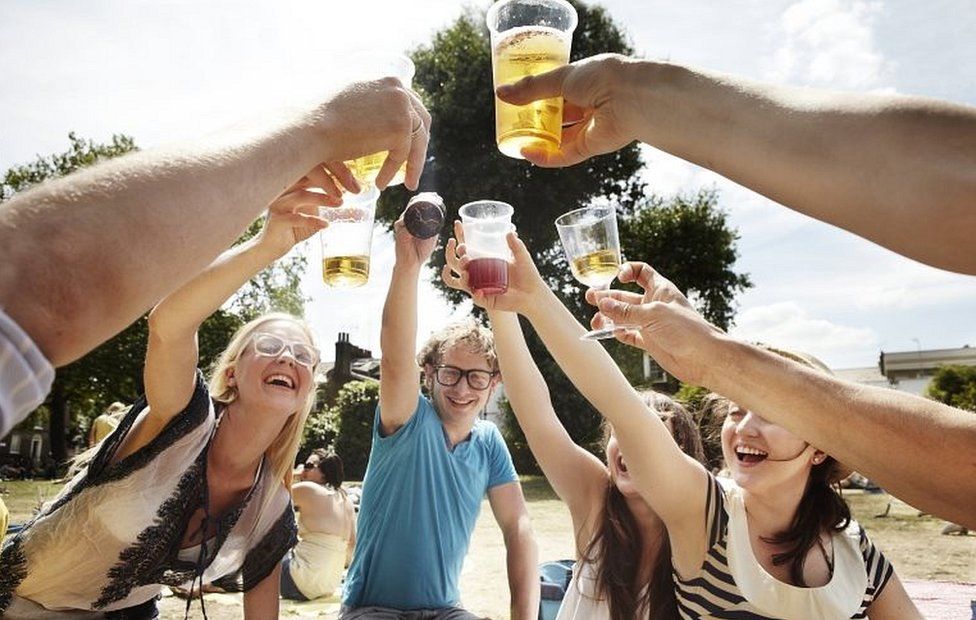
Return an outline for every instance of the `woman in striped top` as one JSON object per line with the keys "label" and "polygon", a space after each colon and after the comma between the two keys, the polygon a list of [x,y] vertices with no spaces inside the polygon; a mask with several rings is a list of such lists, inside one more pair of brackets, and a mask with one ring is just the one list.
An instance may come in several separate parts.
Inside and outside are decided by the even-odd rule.
{"label": "woman in striped top", "polygon": [[[547,287],[527,276],[532,258],[513,232],[508,238],[515,262],[509,269],[509,291],[504,295],[491,298],[475,295],[475,302],[489,310],[513,310],[527,317],[553,357],[583,395],[612,423],[621,452],[627,455],[626,469],[637,491],[666,526],[671,550],[679,614],[685,618],[754,618],[823,619],[846,618],[921,618],[892,569],[851,518],[846,504],[830,486],[837,478],[840,468],[834,460],[792,433],[726,401],[722,435],[723,451],[732,479],[718,481],[697,461],[681,451],[657,413],[636,393],[600,343],[579,340],[584,330]],[[464,288],[466,257],[446,266],[443,275],[449,286]],[[668,295],[681,296],[675,287],[668,287]],[[717,405],[724,401],[715,396],[711,401]],[[506,383],[516,378],[506,373]],[[631,264],[634,269],[650,267]]]}

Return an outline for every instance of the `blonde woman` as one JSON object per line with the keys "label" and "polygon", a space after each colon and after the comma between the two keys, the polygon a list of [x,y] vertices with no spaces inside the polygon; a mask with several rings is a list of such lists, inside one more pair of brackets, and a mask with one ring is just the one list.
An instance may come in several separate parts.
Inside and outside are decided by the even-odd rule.
{"label": "blonde woman", "polygon": [[[255,274],[326,224],[315,214],[321,204],[337,204],[338,190],[318,167],[271,204],[262,234],[224,253],[201,274],[161,301],[150,314],[150,334],[144,373],[146,396],[135,404],[91,460],[21,533],[7,541],[0,556],[0,614],[7,618],[79,617],[156,618],[155,599],[164,585],[191,587],[197,581],[244,593],[244,618],[276,618],[278,611],[279,561],[296,540],[295,518],[288,490],[303,425],[314,400],[314,375],[319,356],[307,325],[288,314],[269,314],[249,322],[236,333],[214,367],[208,384],[198,369],[197,332],[201,323]],[[309,187],[325,186],[327,194],[308,191]]]}

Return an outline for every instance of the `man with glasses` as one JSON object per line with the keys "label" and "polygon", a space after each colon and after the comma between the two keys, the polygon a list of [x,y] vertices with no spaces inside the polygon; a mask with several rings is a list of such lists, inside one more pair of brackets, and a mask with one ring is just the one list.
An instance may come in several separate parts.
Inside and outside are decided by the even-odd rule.
{"label": "man with glasses", "polygon": [[[431,337],[416,357],[417,291],[419,271],[435,247],[438,238],[419,240],[405,230],[402,218],[395,225],[396,262],[384,310],[381,337],[382,358],[379,407],[374,422],[372,448],[363,487],[355,554],[346,578],[342,620],[420,618],[435,620],[469,620],[478,617],[461,608],[458,579],[483,498],[487,495],[495,518],[503,533],[508,556],[508,574],[514,620],[537,618],[539,606],[539,584],[536,549],[522,491],[508,450],[496,426],[478,418],[500,380],[491,332],[472,321],[451,325]],[[427,395],[418,395],[418,361]]]}

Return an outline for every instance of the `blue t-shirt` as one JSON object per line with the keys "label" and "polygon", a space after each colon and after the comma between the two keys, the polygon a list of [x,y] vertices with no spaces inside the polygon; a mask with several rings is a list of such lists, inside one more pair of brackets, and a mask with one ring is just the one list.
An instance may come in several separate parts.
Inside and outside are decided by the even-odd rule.
{"label": "blue t-shirt", "polygon": [[459,605],[458,580],[482,500],[490,488],[518,480],[511,456],[496,426],[488,422],[477,420],[469,439],[449,449],[441,420],[428,399],[420,395],[417,408],[410,420],[394,434],[384,437],[380,434],[380,409],[375,414],[371,452],[363,486],[354,557],[346,577],[343,604],[350,607],[379,606],[406,610],[439,608]]}

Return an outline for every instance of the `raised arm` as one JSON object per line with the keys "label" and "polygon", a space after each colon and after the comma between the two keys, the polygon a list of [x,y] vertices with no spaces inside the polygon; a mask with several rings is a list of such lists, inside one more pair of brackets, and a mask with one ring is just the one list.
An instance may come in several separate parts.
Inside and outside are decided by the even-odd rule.
{"label": "raised arm", "polygon": [[976,231],[976,108],[906,95],[844,93],[776,86],[677,65],[602,54],[498,89],[499,97],[514,104],[559,95],[586,110],[585,121],[563,132],[562,151],[553,153],[526,151],[527,159],[542,166],[567,166],[638,140],[715,171],[790,208],[845,229],[909,257],[948,270],[976,275],[976,254],[970,250]]}
{"label": "raised arm", "polygon": [[515,620],[537,620],[540,603],[540,584],[538,564],[538,547],[532,532],[531,524],[521,486],[517,481],[492,487],[488,492],[489,502],[497,523],[502,531],[506,550],[506,561],[511,600],[511,608],[510,619]]}
{"label": "raised arm", "polygon": [[149,335],[144,380],[150,413],[138,422],[131,437],[127,439],[116,460],[134,452],[154,438],[170,419],[186,407],[193,392],[198,359],[197,332],[199,325],[256,273],[286,253],[291,247],[325,226],[325,221],[316,215],[319,207],[335,201],[322,194],[307,189],[322,172],[317,169],[269,206],[267,224],[258,236],[227,251],[199,275],[164,299],[154,308],[149,317]]}
{"label": "raised arm", "polygon": [[[390,150],[390,161],[376,182],[387,183],[401,162],[408,160],[407,186],[415,189],[422,169],[428,132],[411,130],[420,123],[429,124],[429,116],[417,97],[392,78],[353,85],[317,105],[298,112],[264,117],[259,123],[231,130],[191,144],[130,155],[40,186],[11,199],[0,211],[0,307],[28,333],[51,363],[58,366],[74,360],[127,326],[164,296],[199,272],[230,244],[270,201],[317,163],[346,160],[368,153]],[[352,176],[337,164],[330,165],[342,179]]]}
{"label": "raised arm", "polygon": [[704,321],[675,286],[644,263],[627,263],[619,274],[622,282],[637,281],[645,290],[643,297],[615,290],[610,294],[588,291],[587,299],[598,302],[601,313],[616,321],[644,325],[644,329],[619,333],[618,339],[646,350],[667,371],[682,380],[717,392],[768,420],[782,426],[880,484],[892,494],[925,511],[970,527],[976,527],[976,415],[940,403],[891,389],[849,383],[799,365],[760,348],[733,339]]}
{"label": "raised arm", "polygon": [[381,332],[381,343],[380,416],[383,435],[390,435],[407,423],[416,409],[419,386],[419,371],[416,360],[417,306],[417,292],[420,270],[431,254],[437,242],[437,237],[421,240],[414,237],[406,230],[402,216],[394,225],[396,259],[390,286],[383,309]]}
{"label": "raised arm", "polygon": [[[504,301],[509,294],[488,298],[477,295],[475,301],[494,310],[500,304],[512,303],[518,311],[527,317],[560,367],[589,402],[614,425],[619,444],[642,496],[668,526],[676,555],[703,553],[705,507],[707,474],[702,466],[682,452],[659,417],[647,407],[600,343],[580,340],[584,330],[548,287],[537,287],[522,299]],[[508,240],[514,256],[514,266],[510,268],[510,288],[513,273],[519,273],[532,259],[525,245],[511,232]],[[467,256],[461,258],[460,269],[465,269]]]}
{"label": "raised arm", "polygon": [[[533,262],[529,259],[509,266],[509,291],[503,296],[487,298],[478,294],[472,297],[480,306],[490,302],[489,314],[498,361],[507,397],[536,459],[556,493],[568,505],[573,521],[578,553],[590,541],[597,511],[602,509],[604,493],[609,479],[607,470],[597,458],[574,443],[553,409],[548,388],[527,347],[516,312],[531,301],[536,292],[546,287]],[[460,264],[466,248],[457,242],[464,239],[461,225],[455,223],[455,238],[449,239],[445,251],[445,266],[441,275],[447,285],[470,293],[466,271]]]}

